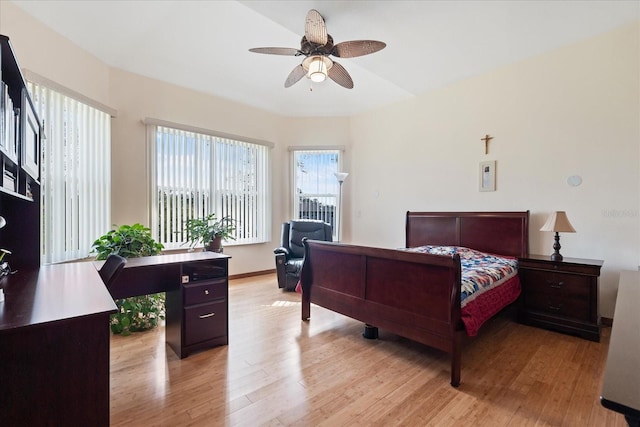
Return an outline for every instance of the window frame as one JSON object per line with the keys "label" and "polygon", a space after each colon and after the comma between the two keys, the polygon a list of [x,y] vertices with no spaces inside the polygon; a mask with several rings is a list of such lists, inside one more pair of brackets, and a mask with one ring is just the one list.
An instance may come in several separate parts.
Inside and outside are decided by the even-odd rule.
{"label": "window frame", "polygon": [[313,219],[321,219],[332,225],[333,241],[339,241],[341,237],[338,233],[342,234],[342,225],[343,220],[342,216],[343,208],[343,200],[341,200],[341,189],[338,181],[335,176],[335,172],[343,172],[344,154],[345,148],[342,146],[316,146],[310,147],[298,146],[296,147],[289,147],[290,154],[291,188],[291,217],[294,219],[300,219],[300,198],[298,195],[298,189],[297,170],[298,166],[297,157],[298,154],[319,154],[324,153],[337,155],[336,170],[326,177],[330,182],[335,190],[335,192],[319,193],[302,193],[307,194],[311,197],[330,198],[335,198],[335,208],[332,216],[335,223],[328,221],[319,214],[319,218],[310,218]]}
{"label": "window frame", "polygon": [[[254,198],[246,204],[252,208],[258,210],[252,218],[255,235],[243,230],[242,225],[236,230],[236,240],[225,241],[225,246],[232,246],[265,243],[271,241],[271,149],[275,145],[269,142],[217,132],[206,129],[154,119],[148,118],[144,121],[147,126],[147,139],[149,194],[149,220],[153,237],[164,245],[167,250],[187,249],[187,241],[179,241],[167,242],[160,237],[160,206],[156,197],[159,189],[157,178],[157,142],[158,128],[164,128],[179,132],[195,134],[211,142],[211,171],[206,206],[199,206],[203,216],[208,213],[215,212],[218,219],[229,215],[224,203],[219,201],[221,194],[226,192],[227,197],[234,190],[229,188],[222,188],[216,184],[216,172],[213,168],[215,162],[214,149],[215,144],[229,142],[238,144],[249,149],[262,150],[262,157],[258,163],[260,177],[255,180],[263,179],[257,185]],[[183,224],[191,216],[186,215],[180,220]],[[249,212],[246,208],[242,212]],[[236,199],[240,197],[235,193]],[[233,188],[238,189],[237,184]]]}

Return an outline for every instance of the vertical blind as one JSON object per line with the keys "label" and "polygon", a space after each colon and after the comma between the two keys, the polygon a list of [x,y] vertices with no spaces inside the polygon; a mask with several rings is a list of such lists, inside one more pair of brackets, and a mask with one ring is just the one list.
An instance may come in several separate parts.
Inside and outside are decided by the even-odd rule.
{"label": "vertical blind", "polygon": [[38,114],[43,123],[41,175],[42,195],[42,262],[48,264],[87,257],[95,240],[110,229],[111,194],[110,153],[110,116],[106,113],[40,85],[29,83],[28,87]]}
{"label": "vertical blind", "polygon": [[151,154],[152,210],[151,224],[154,235],[168,249],[180,247],[186,243],[187,238],[184,228],[185,222],[192,218],[201,218],[214,212],[217,218],[231,218],[236,226],[235,241],[227,244],[242,244],[266,242],[270,239],[268,206],[269,148],[262,145],[157,125],[148,125],[148,140]]}
{"label": "vertical blind", "polygon": [[340,155],[340,150],[294,150],[293,155],[294,185],[294,218],[303,219],[317,219],[332,224],[334,239],[336,239],[337,222],[340,218],[339,193],[339,184],[334,174],[339,171]]}

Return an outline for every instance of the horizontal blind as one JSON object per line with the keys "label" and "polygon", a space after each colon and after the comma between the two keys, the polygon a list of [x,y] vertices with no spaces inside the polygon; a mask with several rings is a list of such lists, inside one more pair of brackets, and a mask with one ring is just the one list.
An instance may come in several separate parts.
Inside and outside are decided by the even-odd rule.
{"label": "horizontal blind", "polygon": [[29,83],[28,87],[40,118],[43,122],[42,160],[41,164],[42,204],[42,261],[47,264],[88,257],[94,241],[111,228],[110,213],[111,180],[110,167],[111,154],[110,115],[41,85]]}

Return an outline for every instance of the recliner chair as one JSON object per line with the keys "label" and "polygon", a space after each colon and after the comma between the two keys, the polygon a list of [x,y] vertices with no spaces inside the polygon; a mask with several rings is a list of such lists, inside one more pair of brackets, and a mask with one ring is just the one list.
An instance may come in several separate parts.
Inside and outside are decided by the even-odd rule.
{"label": "recliner chair", "polygon": [[300,275],[304,259],[304,248],[301,240],[305,237],[312,240],[332,241],[332,229],[331,225],[320,220],[293,220],[282,224],[281,239],[281,247],[274,249],[278,284],[279,288],[283,288],[288,291],[294,291]]}

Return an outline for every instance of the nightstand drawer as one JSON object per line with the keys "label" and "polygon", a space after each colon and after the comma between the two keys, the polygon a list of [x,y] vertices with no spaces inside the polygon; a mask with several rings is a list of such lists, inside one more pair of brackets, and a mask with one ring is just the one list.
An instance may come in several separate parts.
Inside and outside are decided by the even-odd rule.
{"label": "nightstand drawer", "polygon": [[227,335],[227,304],[225,300],[224,302],[205,304],[185,308],[184,312],[185,334],[185,345],[190,345],[222,336]]}
{"label": "nightstand drawer", "polygon": [[218,299],[226,299],[227,282],[225,278],[213,281],[209,281],[204,283],[192,284],[184,284],[184,305],[187,306],[215,301]]}
{"label": "nightstand drawer", "polygon": [[574,299],[582,299],[588,301],[591,293],[590,285],[592,278],[588,276],[575,275],[571,274],[538,270],[521,270],[520,275],[523,288],[525,293],[547,294],[552,297],[564,297]]}
{"label": "nightstand drawer", "polygon": [[589,300],[582,299],[568,298],[547,293],[532,293],[525,296],[524,305],[526,309],[539,311],[559,316],[569,317],[577,320],[590,321],[590,305]]}

